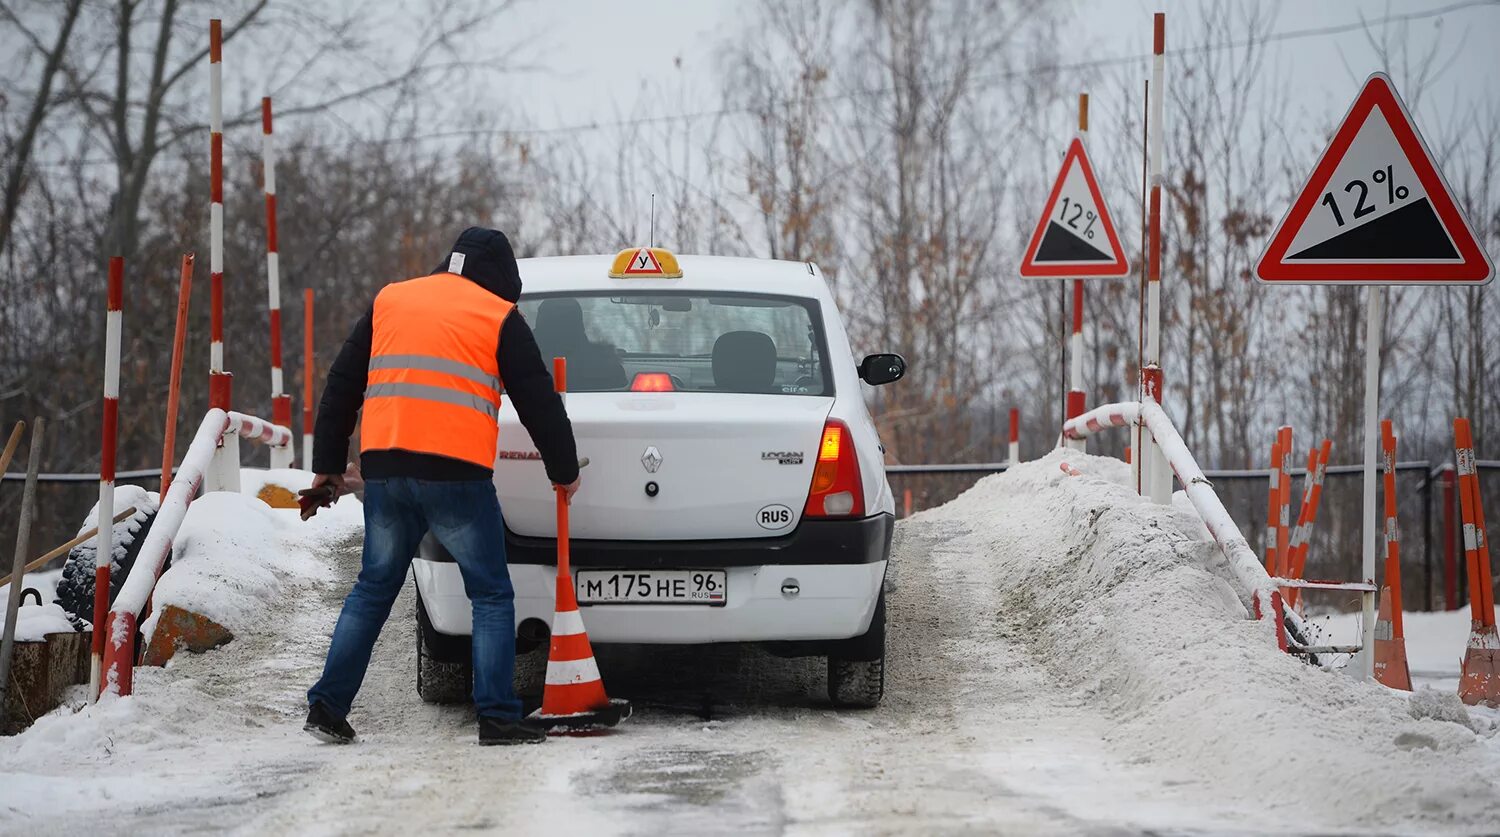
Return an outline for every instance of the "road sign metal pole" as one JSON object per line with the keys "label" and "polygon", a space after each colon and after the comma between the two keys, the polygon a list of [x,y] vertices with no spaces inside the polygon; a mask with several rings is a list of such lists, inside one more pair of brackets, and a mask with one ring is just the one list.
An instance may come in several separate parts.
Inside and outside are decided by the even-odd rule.
{"label": "road sign metal pole", "polygon": [[[1370,286],[1367,295],[1365,335],[1366,346],[1364,375],[1365,389],[1364,434],[1362,576],[1366,584],[1375,584],[1377,532],[1377,466],[1379,459],[1379,386],[1380,352],[1383,329],[1385,290],[1383,286]],[[1356,660],[1356,673],[1360,680],[1373,677],[1375,620],[1375,597],[1363,596],[1362,649]]]}
{"label": "road sign metal pole", "polygon": [[[1084,280],[1074,277],[1072,301],[1072,331],[1070,345],[1070,387],[1067,395],[1066,418],[1070,419],[1082,414],[1086,407],[1086,398],[1083,388],[1083,353],[1084,349],[1083,332]],[[1088,112],[1089,98],[1087,93],[1080,93],[1078,104],[1078,131],[1080,137],[1085,137],[1088,130]],[[1066,439],[1065,446],[1081,452],[1086,451],[1086,439]]]}

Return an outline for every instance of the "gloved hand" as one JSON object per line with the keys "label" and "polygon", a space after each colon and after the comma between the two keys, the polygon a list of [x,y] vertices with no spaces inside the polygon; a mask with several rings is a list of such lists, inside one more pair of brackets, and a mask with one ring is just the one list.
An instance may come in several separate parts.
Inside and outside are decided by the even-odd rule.
{"label": "gloved hand", "polygon": [[305,521],[316,515],[318,509],[332,505],[342,493],[347,493],[344,474],[319,474],[314,477],[311,487],[297,492],[301,519]]}

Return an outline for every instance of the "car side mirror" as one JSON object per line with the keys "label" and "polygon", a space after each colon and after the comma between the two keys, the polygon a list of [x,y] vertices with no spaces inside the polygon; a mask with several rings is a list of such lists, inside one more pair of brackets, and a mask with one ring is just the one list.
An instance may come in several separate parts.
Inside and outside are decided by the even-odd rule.
{"label": "car side mirror", "polygon": [[859,377],[869,385],[876,386],[887,384],[901,379],[906,373],[906,362],[899,354],[891,353],[878,353],[868,355],[862,360],[858,368]]}

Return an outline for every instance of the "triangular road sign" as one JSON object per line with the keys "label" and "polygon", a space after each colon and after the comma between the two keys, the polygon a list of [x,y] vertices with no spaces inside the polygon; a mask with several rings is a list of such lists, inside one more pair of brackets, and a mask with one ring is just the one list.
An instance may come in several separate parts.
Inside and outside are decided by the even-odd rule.
{"label": "triangular road sign", "polygon": [[665,273],[652,248],[638,248],[622,274],[628,276],[660,276]]}
{"label": "triangular road sign", "polygon": [[1368,79],[1300,193],[1276,229],[1256,270],[1260,281],[1305,284],[1472,284],[1489,282],[1494,271],[1387,74],[1375,73]]}
{"label": "triangular road sign", "polygon": [[1063,277],[1068,278],[1113,277],[1128,275],[1129,269],[1113,223],[1102,199],[1094,172],[1081,139],[1076,136],[1070,144],[1044,209],[1032,235],[1019,270],[1021,276],[1031,278]]}

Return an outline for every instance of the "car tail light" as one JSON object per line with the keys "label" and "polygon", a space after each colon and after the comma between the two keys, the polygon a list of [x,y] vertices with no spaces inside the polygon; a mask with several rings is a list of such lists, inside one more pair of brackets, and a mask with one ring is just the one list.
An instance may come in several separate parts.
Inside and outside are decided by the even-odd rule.
{"label": "car tail light", "polygon": [[676,390],[668,373],[658,373],[642,372],[636,374],[631,385],[631,390],[637,392],[671,392]]}
{"label": "car tail light", "polygon": [[864,516],[864,507],[861,476],[851,434],[843,422],[829,419],[825,426],[819,446],[810,491],[803,515],[809,517],[847,517]]}

